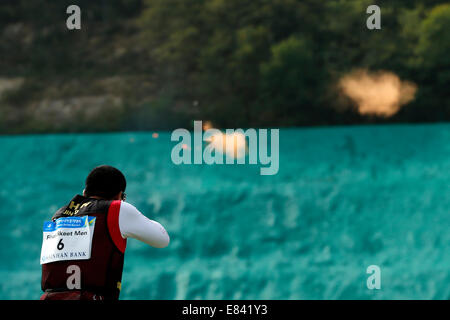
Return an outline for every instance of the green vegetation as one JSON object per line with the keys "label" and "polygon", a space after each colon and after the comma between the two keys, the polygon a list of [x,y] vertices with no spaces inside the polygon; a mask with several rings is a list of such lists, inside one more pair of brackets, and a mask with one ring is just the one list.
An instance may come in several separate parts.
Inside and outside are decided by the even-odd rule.
{"label": "green vegetation", "polygon": [[[190,126],[193,119],[209,120],[217,127],[280,126],[326,125],[383,122],[433,122],[450,120],[450,103],[448,86],[450,81],[450,4],[441,1],[297,0],[132,0],[84,1],[3,0],[0,9],[0,133],[124,130],[151,130]],[[341,96],[336,85],[341,76],[358,68],[390,71],[418,85],[417,97],[389,119],[360,115],[351,101]],[[79,5],[82,12],[82,31],[69,31],[66,27],[66,7],[71,4]],[[374,3],[381,7],[382,30],[369,31],[366,27],[366,7]]]}

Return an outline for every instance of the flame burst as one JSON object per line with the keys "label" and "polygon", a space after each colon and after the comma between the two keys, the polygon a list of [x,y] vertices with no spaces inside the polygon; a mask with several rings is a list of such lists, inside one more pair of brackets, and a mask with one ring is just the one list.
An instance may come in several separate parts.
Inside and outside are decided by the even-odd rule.
{"label": "flame burst", "polygon": [[370,73],[366,70],[357,70],[345,76],[339,82],[339,87],[343,92],[347,96],[357,103],[359,113],[365,115],[374,115],[386,117],[390,117],[399,111],[401,107],[414,99],[417,87],[414,83],[406,81],[401,81],[399,77],[393,73],[384,71]]}

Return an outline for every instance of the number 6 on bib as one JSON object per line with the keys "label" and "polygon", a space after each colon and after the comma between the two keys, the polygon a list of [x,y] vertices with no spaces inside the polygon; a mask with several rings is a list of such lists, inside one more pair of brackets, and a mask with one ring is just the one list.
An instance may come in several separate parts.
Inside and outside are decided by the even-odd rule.
{"label": "number 6 on bib", "polygon": [[55,221],[45,221],[43,228],[43,240],[41,253],[40,264],[44,264],[57,261],[78,260],[85,260],[90,259],[91,253],[92,241],[96,217],[83,216],[81,217],[64,217],[60,218]]}

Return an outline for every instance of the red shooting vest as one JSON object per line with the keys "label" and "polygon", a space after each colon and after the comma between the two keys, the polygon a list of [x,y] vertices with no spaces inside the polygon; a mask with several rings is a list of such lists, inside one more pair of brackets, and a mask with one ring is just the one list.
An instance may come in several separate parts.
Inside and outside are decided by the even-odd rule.
{"label": "red shooting vest", "polygon": [[[126,239],[122,238],[119,227],[119,214],[121,201],[100,200],[76,195],[70,203],[57,211],[51,220],[62,217],[73,216],[83,216],[87,215],[96,217],[91,250],[91,258],[87,260],[57,261],[42,265],[42,274],[41,287],[45,293],[41,299],[48,299],[52,296],[64,299],[65,294],[69,298],[76,295],[80,299],[89,299],[96,298],[110,300],[117,300],[120,294]],[[81,290],[69,290],[66,283],[69,276],[67,269],[71,264],[79,267],[81,271]]]}

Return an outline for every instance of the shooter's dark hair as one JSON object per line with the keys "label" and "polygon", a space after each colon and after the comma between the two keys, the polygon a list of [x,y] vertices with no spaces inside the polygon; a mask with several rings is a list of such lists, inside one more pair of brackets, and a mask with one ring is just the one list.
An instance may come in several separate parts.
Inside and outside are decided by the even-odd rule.
{"label": "shooter's dark hair", "polygon": [[110,200],[114,198],[120,191],[124,192],[126,188],[126,181],[125,177],[120,170],[108,165],[102,165],[93,169],[89,174],[86,179],[85,184],[85,195],[89,197],[91,196],[95,196]]}

